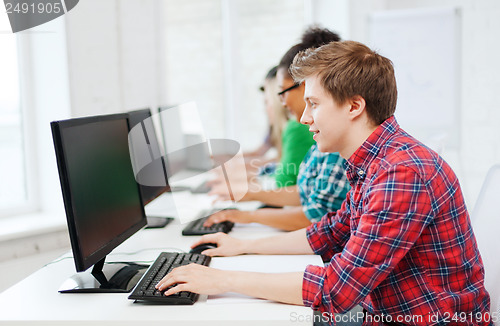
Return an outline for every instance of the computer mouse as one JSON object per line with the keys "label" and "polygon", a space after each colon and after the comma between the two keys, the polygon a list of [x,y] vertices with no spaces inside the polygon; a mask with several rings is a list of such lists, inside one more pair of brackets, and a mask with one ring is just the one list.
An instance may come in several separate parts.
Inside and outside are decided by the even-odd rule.
{"label": "computer mouse", "polygon": [[217,244],[213,243],[203,243],[193,248],[188,252],[192,253],[201,254],[204,250],[217,248]]}

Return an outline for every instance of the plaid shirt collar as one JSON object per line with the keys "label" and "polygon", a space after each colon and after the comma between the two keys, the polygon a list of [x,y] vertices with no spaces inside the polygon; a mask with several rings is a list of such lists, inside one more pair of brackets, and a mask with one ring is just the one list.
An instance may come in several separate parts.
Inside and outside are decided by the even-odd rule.
{"label": "plaid shirt collar", "polygon": [[381,149],[382,145],[386,144],[387,141],[400,127],[393,115],[380,124],[377,128],[354,153],[345,163],[346,174],[351,183],[359,179],[364,179],[368,171],[367,170],[371,163],[378,155]]}

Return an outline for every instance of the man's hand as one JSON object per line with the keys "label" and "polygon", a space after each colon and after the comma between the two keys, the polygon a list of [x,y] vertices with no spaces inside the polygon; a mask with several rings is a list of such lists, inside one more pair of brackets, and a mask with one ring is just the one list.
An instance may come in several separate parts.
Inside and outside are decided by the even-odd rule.
{"label": "man's hand", "polygon": [[228,200],[247,201],[252,200],[252,192],[257,191],[261,189],[259,185],[254,182],[250,182],[246,180],[241,182],[231,182],[230,186],[231,190],[230,194],[227,182],[214,182],[214,181],[209,184],[210,188],[209,195],[216,196],[217,200],[224,201]]}
{"label": "man's hand", "polygon": [[253,216],[256,212],[245,211],[241,211],[233,209],[228,209],[217,212],[213,214],[205,221],[204,226],[209,227],[214,224],[223,222],[228,221],[235,223],[250,223],[254,222]]}
{"label": "man's hand", "polygon": [[201,294],[206,294],[210,295],[223,293],[229,291],[225,287],[227,284],[226,280],[228,272],[212,268],[197,264],[189,264],[189,265],[178,267],[174,269],[161,280],[156,286],[158,290],[163,291],[173,284],[178,284],[164,293],[166,295],[170,295],[182,291],[188,291]]}
{"label": "man's hand", "polygon": [[218,247],[213,249],[208,249],[202,252],[202,254],[210,256],[234,256],[247,253],[246,251],[247,245],[248,240],[242,240],[233,238],[225,233],[220,232],[213,234],[208,234],[203,236],[197,241],[191,245],[191,249],[201,244],[208,243],[215,243]]}

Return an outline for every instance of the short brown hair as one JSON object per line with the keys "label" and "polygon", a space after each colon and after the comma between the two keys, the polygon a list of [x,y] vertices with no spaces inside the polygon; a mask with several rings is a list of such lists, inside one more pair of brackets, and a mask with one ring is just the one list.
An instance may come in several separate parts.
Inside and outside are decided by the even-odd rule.
{"label": "short brown hair", "polygon": [[361,43],[353,41],[344,41],[342,42],[332,42],[315,49],[311,49],[300,52],[294,59],[290,72],[295,81],[302,81],[306,78],[317,74],[323,87],[330,93],[334,100],[341,104],[354,96],[359,95],[365,99],[367,113],[370,119],[377,124],[381,124],[385,120],[394,114],[397,100],[397,89],[393,66],[390,60],[380,55]]}

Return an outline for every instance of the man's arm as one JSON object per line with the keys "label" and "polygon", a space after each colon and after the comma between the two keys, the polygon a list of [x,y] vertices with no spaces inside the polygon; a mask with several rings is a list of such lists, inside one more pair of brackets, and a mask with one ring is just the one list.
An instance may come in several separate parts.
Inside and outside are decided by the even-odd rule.
{"label": "man's arm", "polygon": [[301,204],[297,185],[292,186],[284,187],[271,190],[249,191],[244,197],[245,200],[252,200],[259,201],[263,203],[268,205],[279,206],[300,206]]}
{"label": "man's arm", "polygon": [[263,273],[241,272],[231,272],[228,278],[229,288],[229,292],[238,292],[249,296],[277,301],[290,304],[303,305],[302,292],[303,272],[285,273]]}
{"label": "man's arm", "polygon": [[[174,284],[178,284],[164,294],[168,295],[182,291],[189,291],[202,294],[218,294],[226,292],[236,292],[256,297],[274,300],[286,303],[302,305],[302,292],[303,272],[287,273],[262,273],[219,270],[196,264],[191,264],[186,266],[178,267],[164,277],[157,285],[158,289],[163,290]],[[202,243],[216,243],[218,248],[205,250],[203,254],[214,256],[232,256],[246,253],[261,254],[312,254],[313,252],[308,242],[305,229],[300,230],[262,239],[247,240],[235,239],[226,234],[222,233],[204,235],[191,246],[194,247]]]}
{"label": "man's arm", "polygon": [[309,244],[306,234],[306,229],[301,229],[296,231],[285,233],[270,237],[257,239],[236,239],[224,233],[209,234],[202,236],[199,240],[192,244],[192,248],[204,243],[213,243],[217,244],[217,248],[205,250],[202,254],[213,256],[233,256],[243,254],[310,254],[314,253]]}
{"label": "man's arm", "polygon": [[291,208],[269,209],[260,209],[253,211],[226,210],[215,213],[206,220],[204,225],[208,227],[215,223],[220,223],[224,221],[230,221],[234,223],[258,223],[281,229],[287,231],[292,231],[304,228],[312,223],[307,218],[301,207],[293,207]]}
{"label": "man's arm", "polygon": [[319,154],[315,153],[314,157],[316,161],[312,160],[318,170],[314,173],[306,169],[306,179],[299,183],[299,187],[305,190],[302,199],[302,204],[304,212],[308,219],[313,220],[320,220],[326,213],[334,211],[340,208],[350,188],[346,175],[344,167],[344,159],[337,153]]}
{"label": "man's arm", "polygon": [[170,295],[182,291],[188,291],[203,294],[213,295],[228,292],[234,292],[244,294],[249,296],[277,301],[290,304],[303,305],[302,296],[302,282],[303,272],[285,273],[265,273],[230,271],[220,270],[196,264],[192,264],[174,269],[158,283],[157,288],[162,291],[172,285],[178,284],[164,293]]}
{"label": "man's arm", "polygon": [[234,198],[232,198],[228,191],[228,188],[225,182],[213,181],[209,182],[211,189],[208,195],[216,196],[218,200],[232,200],[235,198],[240,198],[239,201],[259,201],[267,205],[280,206],[300,206],[301,204],[297,186],[296,185],[269,190],[260,190],[261,186],[245,180],[244,180],[239,184],[231,184],[231,190]]}

